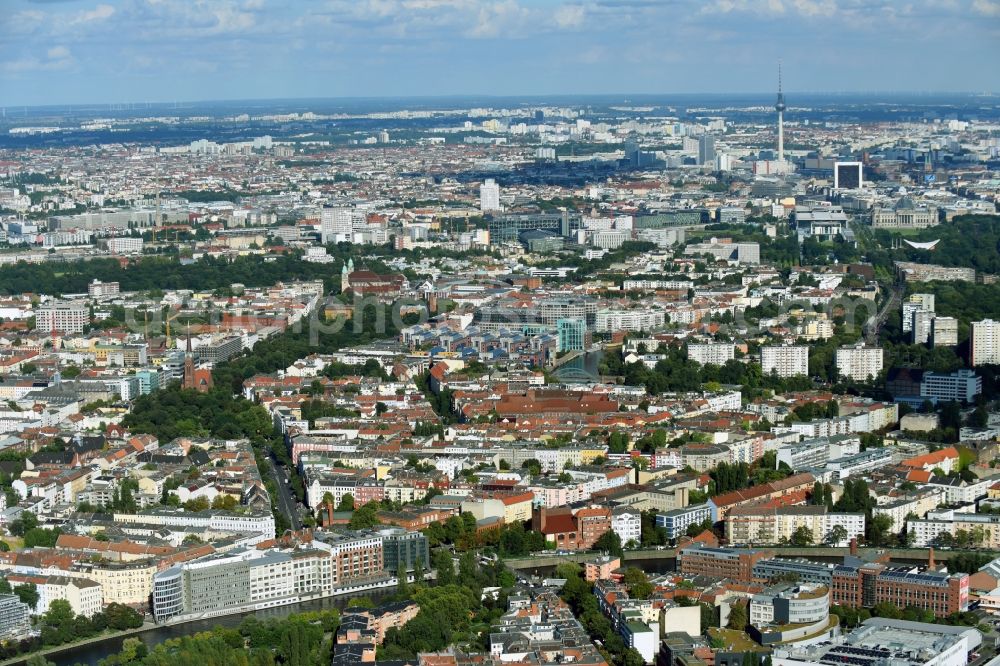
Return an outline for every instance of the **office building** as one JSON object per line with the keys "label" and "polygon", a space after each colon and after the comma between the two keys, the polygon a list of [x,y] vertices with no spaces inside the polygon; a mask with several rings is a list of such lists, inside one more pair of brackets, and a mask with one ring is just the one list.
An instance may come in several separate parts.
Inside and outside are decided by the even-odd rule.
{"label": "office building", "polygon": [[762,370],[765,375],[774,374],[780,377],[790,377],[800,375],[808,375],[808,347],[804,345],[791,345],[787,346],[764,346],[760,349]]}
{"label": "office building", "polygon": [[490,212],[496,212],[501,210],[500,199],[500,190],[499,186],[494,179],[486,179],[484,183],[480,186],[480,210],[485,213]]}
{"label": "office building", "polygon": [[759,561],[773,556],[772,551],[729,548],[717,548],[705,547],[700,544],[695,544],[681,549],[678,554],[681,572],[687,576],[705,576],[728,579],[739,582],[751,582],[753,569]]}
{"label": "office building", "polygon": [[783,445],[776,450],[776,458],[777,464],[786,463],[791,469],[822,468],[831,460],[858,453],[860,449],[860,437],[853,435],[824,437]]}
{"label": "office building", "polygon": [[573,318],[571,319],[561,319],[557,321],[558,347],[558,352],[573,351],[582,351],[586,348],[587,330],[585,319]]}
{"label": "office building", "polygon": [[50,302],[40,306],[35,310],[36,324],[36,330],[48,332],[55,331],[63,333],[81,333],[89,323],[89,312],[87,307],[83,302]]}
{"label": "office building", "polygon": [[956,346],[958,343],[958,323],[957,318],[936,316],[933,320],[932,325],[932,342],[934,347],[947,346]]}
{"label": "office building", "polygon": [[731,343],[688,343],[687,348],[688,358],[702,364],[722,365],[735,358],[735,346]]}
{"label": "office building", "polygon": [[400,528],[387,528],[377,530],[382,540],[384,569],[388,572],[395,573],[401,563],[407,572],[411,572],[419,568],[425,571],[430,567],[430,557],[427,537],[419,531],[410,531]]}
{"label": "office building", "polygon": [[351,240],[353,229],[353,216],[351,208],[339,207],[322,208],[321,215],[321,242],[325,244]]}
{"label": "office building", "polygon": [[878,618],[870,618],[846,635],[820,641],[807,641],[774,647],[773,662],[782,666],[815,666],[821,664],[850,664],[854,666],[957,666],[965,666],[969,661],[969,656],[982,644],[983,638],[979,631],[973,627],[953,626]]}
{"label": "office building", "polygon": [[531,230],[546,230],[555,232],[565,237],[569,237],[580,225],[580,215],[572,215],[566,211],[555,213],[538,213],[493,215],[488,223],[490,243],[499,243],[517,240],[521,232]]}
{"label": "office building", "polygon": [[859,189],[863,187],[863,164],[860,162],[836,162],[834,166],[834,189]]}
{"label": "office building", "polygon": [[856,381],[864,382],[876,378],[882,370],[883,364],[884,350],[880,347],[867,347],[862,342],[858,344],[839,348],[836,353],[835,361],[837,370],[840,376]]}
{"label": "office building", "polygon": [[834,564],[813,562],[803,559],[772,558],[761,560],[754,566],[752,571],[753,581],[766,584],[770,584],[779,579],[787,580],[793,577],[800,583],[820,584],[829,587],[832,581]]}
{"label": "office building", "polygon": [[0,595],[0,637],[8,639],[21,637],[28,633],[31,627],[28,606],[22,602],[16,595],[5,595]]}
{"label": "office building", "polygon": [[746,208],[735,206],[719,207],[716,212],[716,222],[723,224],[744,224],[746,221]]}
{"label": "office building", "polygon": [[789,584],[785,583],[772,587],[752,597],[749,606],[749,621],[752,626],[759,628],[769,625],[815,625],[819,623],[825,624],[829,619],[829,590],[826,586],[811,584]]}
{"label": "office building", "polygon": [[946,402],[953,400],[969,403],[973,402],[976,396],[982,393],[982,378],[970,369],[961,369],[951,373],[944,373],[924,372],[920,384],[920,397],[935,403],[942,401]]}
{"label": "office building", "polygon": [[970,365],[974,367],[978,365],[1000,365],[1000,322],[988,319],[970,323]]}
{"label": "office building", "polygon": [[890,568],[883,564],[871,563],[858,566],[840,565],[833,569],[831,603],[856,608],[870,608],[879,603],[888,602],[900,608],[911,606],[933,612],[936,617],[945,617],[953,613],[967,611],[969,600],[969,575],[965,573],[944,573],[933,571],[922,571],[917,568]]}
{"label": "office building", "polygon": [[684,249],[684,255],[689,256],[709,255],[718,260],[743,264],[760,264],[760,251],[758,243],[735,243],[730,239],[719,239],[713,238],[708,242],[688,244]]}
{"label": "office building", "polygon": [[705,504],[693,505],[657,514],[656,519],[656,526],[664,528],[668,539],[674,540],[685,535],[689,525],[699,525],[711,519],[711,511],[707,503]]}
{"label": "office building", "polygon": [[135,237],[114,237],[107,240],[107,247],[109,252],[113,254],[141,254],[143,250],[143,239]]}
{"label": "office building", "polygon": [[715,139],[714,135],[705,134],[700,137],[698,141],[698,163],[701,165],[709,165],[714,166],[716,156]]}

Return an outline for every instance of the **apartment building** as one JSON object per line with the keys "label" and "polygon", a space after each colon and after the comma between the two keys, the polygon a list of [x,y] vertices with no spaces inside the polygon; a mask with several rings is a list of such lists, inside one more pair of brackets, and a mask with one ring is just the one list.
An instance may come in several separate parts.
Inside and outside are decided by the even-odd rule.
{"label": "apartment building", "polygon": [[958,320],[953,317],[948,317],[936,316],[933,321],[932,326],[932,342],[934,347],[949,346],[956,346],[958,343]]}
{"label": "apartment building", "polygon": [[816,478],[810,473],[799,473],[786,478],[727,493],[710,498],[708,502],[713,522],[718,522],[725,519],[729,511],[739,506],[766,500],[780,498],[798,493],[811,491]]}
{"label": "apartment building", "polygon": [[808,375],[808,347],[804,345],[790,345],[786,346],[764,346],[760,349],[762,372],[766,375],[774,373],[780,377],[790,377],[800,375]]}
{"label": "apartment building", "polygon": [[90,617],[103,609],[103,597],[101,585],[91,580],[63,575],[27,574],[15,574],[7,575],[7,581],[13,586],[28,584],[34,585],[39,595],[39,599],[34,608],[34,614],[40,615],[47,612],[52,602],[58,600],[66,600],[75,614]]}
{"label": "apartment building", "polygon": [[914,547],[927,547],[933,545],[942,533],[954,537],[960,529],[970,534],[978,547],[994,550],[1000,549],[1000,515],[963,513],[948,510],[944,511],[929,513],[925,519],[912,519],[905,522],[907,531],[914,535]]}
{"label": "apartment building", "polygon": [[[731,544],[775,545],[791,542],[799,529],[808,530],[812,538],[811,545],[827,544],[840,547],[846,546],[852,538],[864,536],[866,522],[864,513],[839,513],[829,512],[826,506],[799,505],[772,507],[748,505],[730,510],[725,520],[727,542]],[[843,535],[835,539],[835,530],[838,526],[843,529]]]}
{"label": "apartment building", "polygon": [[89,311],[85,303],[80,302],[56,301],[40,305],[34,312],[36,319],[36,329],[42,331],[56,331],[62,333],[81,333],[89,323]]}
{"label": "apartment building", "polygon": [[835,360],[836,367],[839,374],[854,381],[866,381],[876,378],[883,369],[884,350],[880,347],[868,347],[861,343],[854,345],[842,347],[837,350]]}
{"label": "apartment building", "polygon": [[632,542],[638,545],[641,541],[641,514],[638,510],[631,507],[623,506],[612,508],[611,515],[611,530],[618,535],[623,545]]}
{"label": "apartment building", "polygon": [[331,595],[337,588],[386,580],[383,563],[381,534],[322,535],[327,541],[313,541],[310,546],[285,550],[260,550],[243,548],[176,565],[156,573],[152,581],[153,614],[157,622],[179,617],[221,615],[243,610],[255,610],[293,603],[304,599]]}
{"label": "apartment building", "polygon": [[730,343],[688,343],[687,348],[688,358],[697,362],[703,365],[711,364],[720,366],[735,358],[735,346]]}
{"label": "apartment building", "polygon": [[970,323],[970,365],[973,366],[990,364],[995,365],[1000,363],[1000,322],[989,319]]}

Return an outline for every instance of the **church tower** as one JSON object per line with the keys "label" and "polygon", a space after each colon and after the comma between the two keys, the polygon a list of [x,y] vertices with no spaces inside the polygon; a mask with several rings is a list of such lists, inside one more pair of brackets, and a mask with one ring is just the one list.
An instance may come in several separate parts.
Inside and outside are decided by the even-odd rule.
{"label": "church tower", "polygon": [[349,277],[354,271],[353,257],[343,265],[341,276],[341,293],[346,293],[350,288],[350,281]]}

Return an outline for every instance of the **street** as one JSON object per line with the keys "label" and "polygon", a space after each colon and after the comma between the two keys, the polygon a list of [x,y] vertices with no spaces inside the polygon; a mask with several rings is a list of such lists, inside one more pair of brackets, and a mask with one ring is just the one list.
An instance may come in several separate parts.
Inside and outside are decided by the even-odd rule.
{"label": "street", "polygon": [[288,519],[293,529],[297,530],[301,529],[302,525],[296,506],[297,502],[290,489],[288,476],[283,467],[277,464],[272,454],[267,459],[275,479],[278,492],[277,502],[279,509]]}

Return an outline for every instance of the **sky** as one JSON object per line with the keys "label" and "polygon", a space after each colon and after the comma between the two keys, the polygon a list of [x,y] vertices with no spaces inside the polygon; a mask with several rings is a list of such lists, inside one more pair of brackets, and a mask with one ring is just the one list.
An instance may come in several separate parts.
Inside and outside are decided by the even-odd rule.
{"label": "sky", "polygon": [[796,92],[1000,92],[1000,0],[0,0],[0,106],[320,97],[487,95],[640,94],[770,92],[776,88],[776,66],[781,59],[790,105]]}

